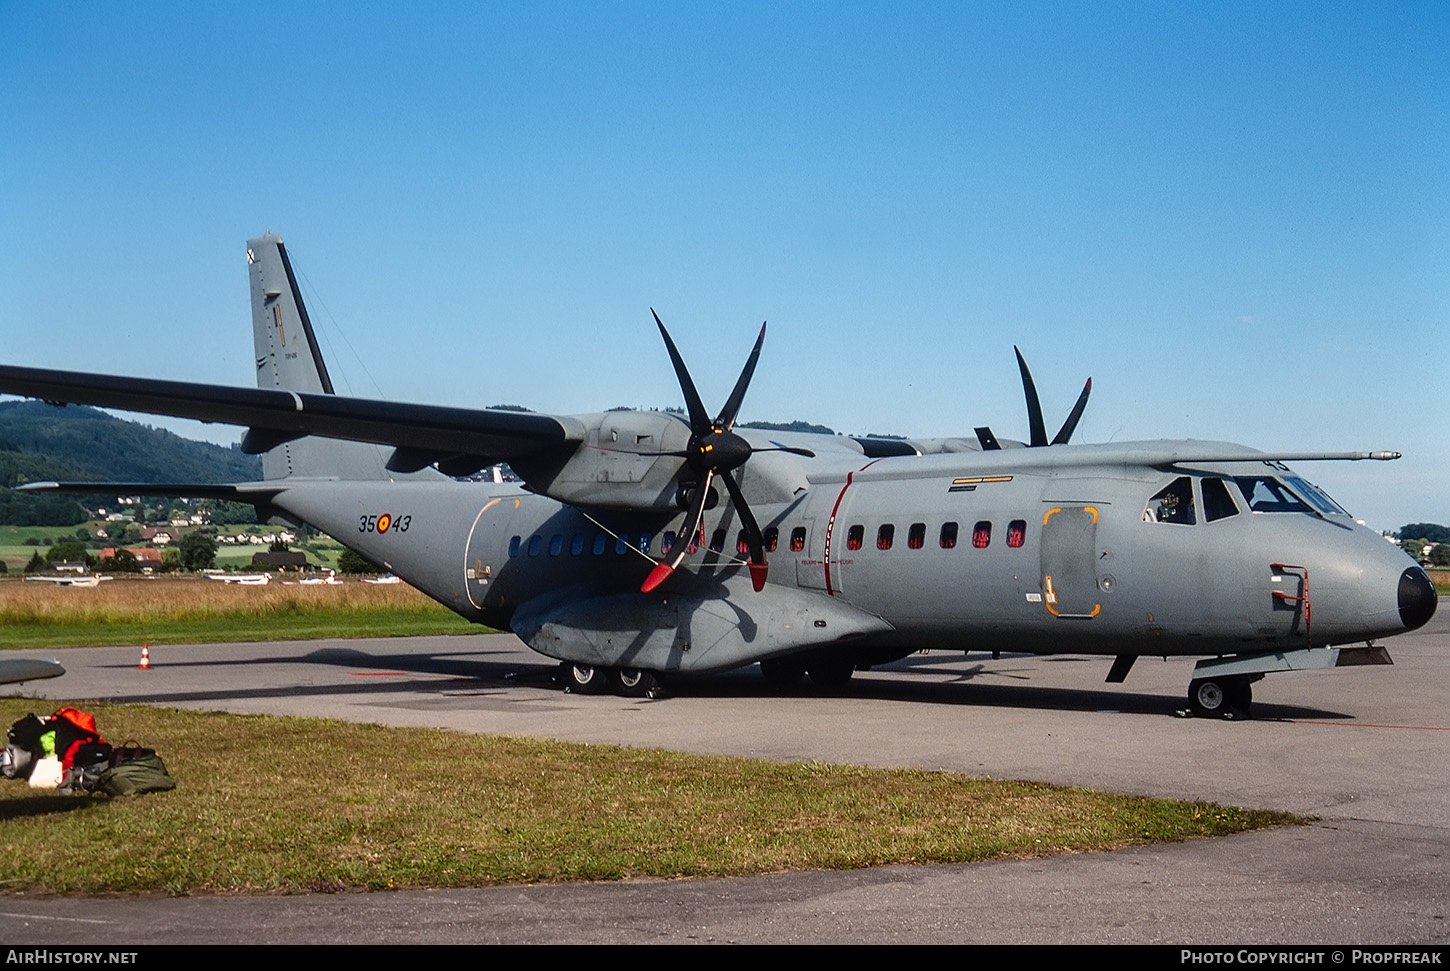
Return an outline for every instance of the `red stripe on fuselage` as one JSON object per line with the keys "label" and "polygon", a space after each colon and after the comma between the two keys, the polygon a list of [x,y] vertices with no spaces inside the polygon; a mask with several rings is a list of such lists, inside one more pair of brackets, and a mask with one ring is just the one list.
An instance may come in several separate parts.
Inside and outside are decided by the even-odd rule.
{"label": "red stripe on fuselage", "polygon": [[[834,596],[834,592],[831,578],[831,546],[833,530],[837,514],[846,492],[852,483],[854,472],[847,474],[846,481],[835,502],[826,526],[825,537],[823,543],[823,563],[825,586],[828,596]],[[880,459],[871,461],[857,471],[863,471]]]}

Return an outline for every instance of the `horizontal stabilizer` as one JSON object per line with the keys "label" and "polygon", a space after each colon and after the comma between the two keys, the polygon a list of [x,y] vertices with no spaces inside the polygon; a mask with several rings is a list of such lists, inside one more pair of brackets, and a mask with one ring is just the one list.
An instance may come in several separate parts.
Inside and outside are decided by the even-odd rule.
{"label": "horizontal stabilizer", "polygon": [[116,496],[133,495],[159,496],[163,497],[216,499],[253,504],[267,502],[287,488],[281,484],[214,484],[111,482],[77,481],[72,482],[40,481],[18,486],[16,491]]}

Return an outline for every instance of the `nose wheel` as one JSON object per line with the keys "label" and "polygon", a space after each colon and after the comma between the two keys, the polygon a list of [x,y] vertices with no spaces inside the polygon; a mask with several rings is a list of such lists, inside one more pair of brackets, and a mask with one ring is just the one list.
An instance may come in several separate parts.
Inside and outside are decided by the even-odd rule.
{"label": "nose wheel", "polygon": [[1188,691],[1188,707],[1194,714],[1206,717],[1218,717],[1228,720],[1242,720],[1250,717],[1252,697],[1251,683],[1248,678],[1240,677],[1198,679],[1191,682]]}

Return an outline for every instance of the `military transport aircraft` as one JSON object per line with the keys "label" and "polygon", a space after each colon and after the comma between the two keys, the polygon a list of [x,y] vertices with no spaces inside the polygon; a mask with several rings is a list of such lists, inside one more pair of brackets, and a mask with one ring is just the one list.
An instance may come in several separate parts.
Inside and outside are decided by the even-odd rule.
{"label": "military transport aircraft", "polygon": [[[1424,571],[1283,462],[1396,458],[1396,453],[1268,453],[1232,444],[1189,440],[1069,445],[1092,383],[1051,440],[1029,371],[1018,353],[1031,429],[1028,443],[1000,440],[986,427],[969,437],[918,441],[760,431],[735,427],[762,346],[764,326],[734,389],[712,419],[669,333],[655,318],[684,394],[687,415],[632,411],[566,416],[393,403],[335,395],[282,241],[269,233],[247,243],[258,389],[0,366],[0,392],[246,426],[242,448],[263,455],[263,480],[232,485],[43,483],[33,489],[221,498],[252,503],[266,520],[310,524],[346,543],[471,620],[514,632],[536,651],[560,661],[571,691],[651,694],[660,674],[707,674],[756,663],[773,682],[839,683],[859,668],[900,658],[921,649],[1095,654],[1114,657],[1106,680],[1121,683],[1137,656],[1200,655],[1188,694],[1190,710],[1236,718],[1248,715],[1251,683],[1271,672],[1390,661],[1375,640],[1423,625],[1438,606],[1436,590]],[[504,461],[522,478],[522,485],[459,478]]]}

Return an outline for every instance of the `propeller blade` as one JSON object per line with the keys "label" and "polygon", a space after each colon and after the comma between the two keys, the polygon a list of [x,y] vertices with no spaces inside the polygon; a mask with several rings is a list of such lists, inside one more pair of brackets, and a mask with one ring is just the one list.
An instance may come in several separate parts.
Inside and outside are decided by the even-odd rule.
{"label": "propeller blade", "polygon": [[715,422],[716,427],[732,430],[748,386],[759,359],[766,330],[766,323],[763,322],[757,340],[736,384]]}
{"label": "propeller blade", "polygon": [[811,458],[816,457],[816,453],[808,449],[797,447],[784,446],[777,442],[772,442],[773,447],[765,448],[753,449],[752,454],[760,452],[775,451],[780,451],[789,453],[804,457]]}
{"label": "propeller blade", "polygon": [[710,427],[710,419],[701,399],[674,342],[656,312],[651,307],[651,311],[664,340],[678,379],[685,397],[692,430],[697,435],[706,434]]}
{"label": "propeller blade", "polygon": [[686,516],[687,529],[682,529],[676,538],[669,562],[658,562],[641,586],[641,591],[645,593],[651,592],[663,583],[677,568],[687,554],[692,540],[700,530],[711,483],[714,476],[713,471],[707,470],[704,479],[699,483]]}
{"label": "propeller blade", "polygon": [[1056,445],[1067,443],[1075,430],[1084,410],[1091,392],[1092,381],[1090,377],[1086,382],[1084,388],[1072,410],[1057,434],[1053,439],[1051,444]]}
{"label": "propeller blade", "polygon": [[767,579],[768,564],[765,559],[762,534],[755,518],[744,496],[731,474],[725,472],[721,477],[726,486],[744,529],[751,559],[749,567],[753,586],[756,592],[761,592]]}
{"label": "propeller blade", "polygon": [[1042,410],[1038,394],[1029,369],[1019,349],[1014,344],[1028,410],[1030,427],[1030,447],[1048,446]]}

